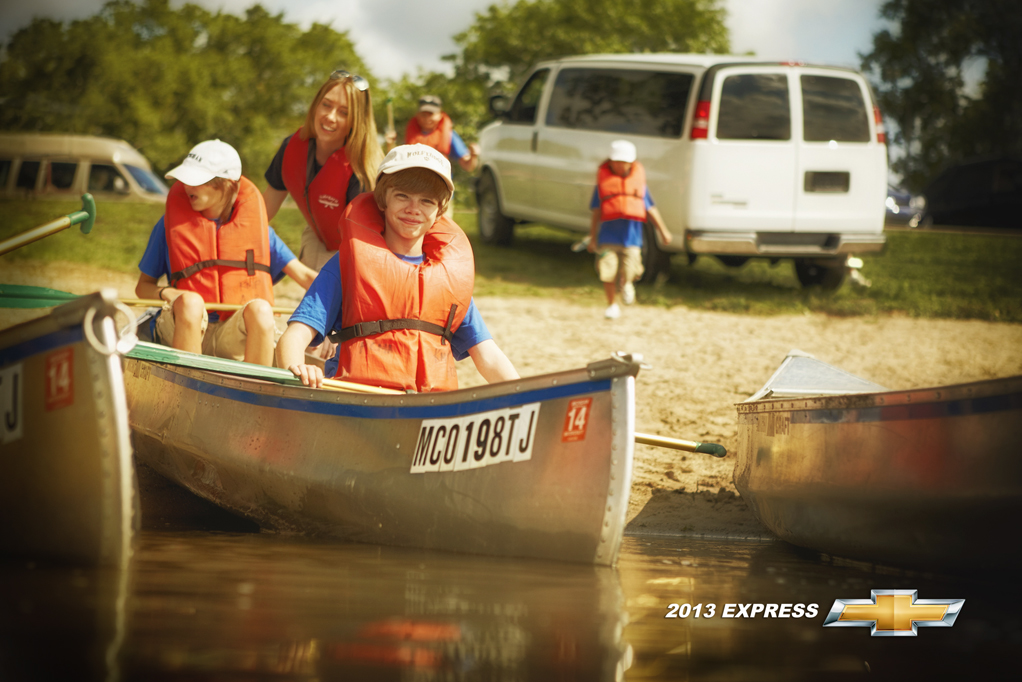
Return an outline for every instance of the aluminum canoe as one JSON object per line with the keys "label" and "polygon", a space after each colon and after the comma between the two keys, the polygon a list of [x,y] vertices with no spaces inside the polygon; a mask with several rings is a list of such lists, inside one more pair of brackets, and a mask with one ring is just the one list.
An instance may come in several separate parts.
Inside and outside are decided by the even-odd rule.
{"label": "aluminum canoe", "polygon": [[370,543],[611,565],[616,561],[624,528],[632,466],[634,429],[634,381],[641,358],[621,355],[575,370],[444,393],[375,395],[307,388],[296,384],[289,372],[197,356],[142,343],[125,362],[125,382],[137,459],[200,497],[257,522],[265,530]]}
{"label": "aluminum canoe", "polygon": [[1018,520],[1022,515],[1022,376],[922,389],[891,391],[794,350],[760,392],[737,406],[739,442],[734,480],[739,492],[763,523],[783,540],[837,556],[930,569],[1012,568],[1021,565]]}
{"label": "aluminum canoe", "polygon": [[115,327],[125,325],[116,311],[135,317],[117,301],[116,291],[108,289],[57,307],[43,317],[0,331],[0,483],[0,553],[27,557],[55,559],[86,565],[120,566],[130,556],[137,500],[120,354],[130,348],[133,334],[121,339]]}

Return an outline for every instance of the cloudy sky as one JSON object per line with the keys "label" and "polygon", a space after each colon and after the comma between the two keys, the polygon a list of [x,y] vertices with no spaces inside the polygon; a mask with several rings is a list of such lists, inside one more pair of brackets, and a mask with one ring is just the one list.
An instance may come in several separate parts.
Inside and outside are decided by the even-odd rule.
{"label": "cloudy sky", "polygon": [[[496,0],[445,0],[441,3],[407,0],[262,0],[262,4],[274,13],[283,11],[286,19],[306,27],[313,22],[330,23],[335,29],[347,31],[360,55],[378,78],[396,78],[406,73],[414,75],[419,69],[440,70],[446,67],[440,57],[457,51],[451,37],[472,25],[475,14],[494,4]],[[751,50],[761,57],[798,60],[857,67],[859,63],[858,53],[870,52],[872,34],[882,26],[877,14],[883,0],[722,0],[728,11],[733,52],[742,53]],[[30,2],[0,1],[0,40],[5,42],[14,31],[30,22],[34,15],[63,20],[82,18],[95,13],[104,4],[104,0],[34,0]],[[252,0],[192,0],[195,4],[237,13],[256,2]],[[173,6],[185,4],[179,0],[171,0]]]}

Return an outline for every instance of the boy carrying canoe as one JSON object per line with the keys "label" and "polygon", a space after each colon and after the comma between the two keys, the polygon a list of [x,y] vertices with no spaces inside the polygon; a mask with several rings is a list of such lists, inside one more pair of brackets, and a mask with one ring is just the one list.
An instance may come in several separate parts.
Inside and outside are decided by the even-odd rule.
{"label": "boy carrying canoe", "polygon": [[442,215],[454,192],[449,159],[427,145],[402,145],[389,152],[381,165],[374,192],[359,195],[349,205],[341,219],[339,252],[322,268],[292,317],[277,347],[278,365],[290,369],[306,386],[321,387],[324,374],[320,367],[305,363],[304,348],[330,334],[341,343],[335,362],[327,362],[327,373],[344,380],[402,390],[422,392],[457,389],[455,361],[469,356],[488,383],[519,378],[516,370],[491,337],[472,299],[474,264],[470,243],[460,227]]}
{"label": "boy carrying canoe", "polygon": [[[287,273],[307,290],[316,273],[299,261],[268,224],[264,198],[254,184],[242,175],[241,160],[234,148],[218,139],[198,143],[179,166],[167,173],[166,178],[178,180],[169,190],[165,213],[155,225],[139,266],[140,274],[135,290],[138,297],[164,300],[163,310],[156,319],[154,338],[177,349],[268,366],[272,365],[276,330],[273,318],[273,283]],[[245,304],[239,312],[206,313],[205,303]],[[161,276],[167,276],[168,286],[157,286]]]}

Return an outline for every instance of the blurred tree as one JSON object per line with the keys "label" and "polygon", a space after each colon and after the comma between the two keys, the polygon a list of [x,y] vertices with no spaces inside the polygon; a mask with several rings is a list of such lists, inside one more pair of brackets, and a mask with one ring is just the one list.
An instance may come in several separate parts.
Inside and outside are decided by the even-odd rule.
{"label": "blurred tree", "polygon": [[724,22],[726,10],[719,6],[718,0],[648,0],[638,3],[626,3],[619,0],[519,0],[513,5],[491,5],[485,13],[477,14],[475,23],[466,31],[456,36],[455,40],[462,48],[460,63],[471,73],[507,69],[509,80],[518,81],[536,61],[561,56],[598,53],[660,52],[726,53],[730,49],[728,32]]}
{"label": "blurred tree", "polygon": [[[891,163],[894,170],[902,175],[906,188],[920,192],[946,165],[972,156],[997,153],[1022,154],[1022,14],[1017,0],[889,0],[881,7],[881,16],[893,24],[874,36],[872,52],[862,56],[862,69],[880,79],[875,84],[881,110],[898,126],[893,132],[893,142],[904,146],[905,156]],[[965,74],[971,72],[982,77],[975,97]]]}
{"label": "blurred tree", "polygon": [[240,17],[187,4],[174,10],[167,0],[112,0],[94,16],[65,25],[48,19],[36,19],[12,37],[0,58],[0,128],[9,130],[50,131],[104,135],[122,138],[141,150],[160,172],[178,163],[190,147],[204,139],[219,138],[238,148],[248,176],[262,185],[262,174],[284,137],[298,128],[316,90],[334,68],[343,68],[363,75],[376,85],[346,34],[316,23],[306,31],[255,4]]}

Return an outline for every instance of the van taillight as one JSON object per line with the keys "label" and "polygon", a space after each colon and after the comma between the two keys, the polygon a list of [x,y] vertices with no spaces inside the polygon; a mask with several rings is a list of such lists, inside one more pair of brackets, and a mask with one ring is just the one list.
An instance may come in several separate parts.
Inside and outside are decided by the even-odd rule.
{"label": "van taillight", "polygon": [[881,112],[878,106],[874,105],[873,110],[877,133],[877,143],[886,144],[886,135]]}
{"label": "van taillight", "polygon": [[708,132],[710,112],[710,101],[698,101],[694,114],[690,138],[693,139],[706,139],[708,136]]}

